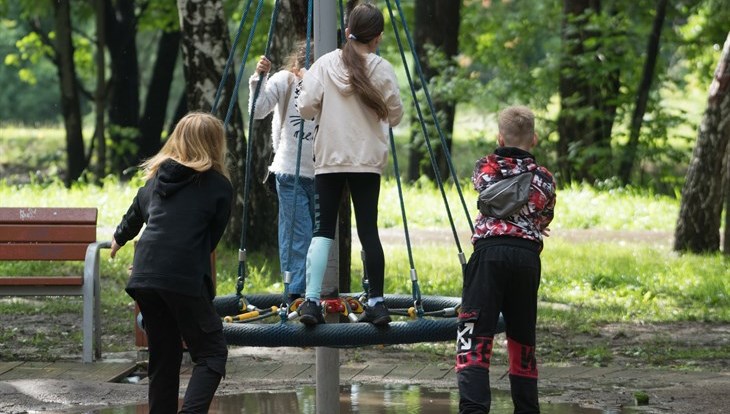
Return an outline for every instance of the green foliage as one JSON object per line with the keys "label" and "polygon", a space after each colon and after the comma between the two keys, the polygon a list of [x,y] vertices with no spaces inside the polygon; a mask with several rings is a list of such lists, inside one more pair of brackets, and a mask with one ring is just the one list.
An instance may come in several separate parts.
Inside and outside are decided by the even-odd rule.
{"label": "green foliage", "polygon": [[177,7],[177,3],[163,0],[154,0],[144,2],[144,10],[139,10],[140,6],[138,2],[138,9],[136,14],[139,16],[138,27],[140,31],[156,31],[160,29],[167,31],[179,30],[179,21]]}
{"label": "green foliage", "polygon": [[[0,91],[0,123],[10,119],[25,123],[56,122],[59,113],[58,106],[60,100],[55,69],[50,61],[37,58],[41,55],[27,51],[21,52],[15,43],[20,42],[21,34],[25,30],[18,21],[1,18],[0,24],[0,82],[3,86]],[[25,60],[37,60],[31,64]]]}

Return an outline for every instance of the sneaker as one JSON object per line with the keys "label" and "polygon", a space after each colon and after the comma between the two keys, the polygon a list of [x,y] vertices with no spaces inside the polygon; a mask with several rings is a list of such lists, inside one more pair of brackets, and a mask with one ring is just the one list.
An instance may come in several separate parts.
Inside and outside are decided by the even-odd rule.
{"label": "sneaker", "polygon": [[313,325],[326,323],[325,322],[322,311],[322,307],[311,300],[305,300],[298,308],[298,312],[300,316],[300,320],[303,324],[308,325]]}
{"label": "sneaker", "polygon": [[366,306],[364,311],[360,317],[359,322],[369,322],[377,326],[383,326],[387,325],[391,322],[391,318],[388,310],[384,302],[378,302],[373,306]]}

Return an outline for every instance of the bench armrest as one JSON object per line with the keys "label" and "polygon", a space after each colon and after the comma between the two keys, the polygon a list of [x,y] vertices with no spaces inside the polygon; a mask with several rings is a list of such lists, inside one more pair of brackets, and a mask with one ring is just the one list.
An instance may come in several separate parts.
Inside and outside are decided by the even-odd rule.
{"label": "bench armrest", "polygon": [[83,295],[84,299],[83,308],[83,312],[84,316],[83,321],[83,362],[88,363],[93,362],[94,358],[101,359],[101,310],[100,287],[100,254],[100,250],[106,248],[111,248],[111,241],[104,241],[90,244],[87,248],[85,257],[84,272]]}

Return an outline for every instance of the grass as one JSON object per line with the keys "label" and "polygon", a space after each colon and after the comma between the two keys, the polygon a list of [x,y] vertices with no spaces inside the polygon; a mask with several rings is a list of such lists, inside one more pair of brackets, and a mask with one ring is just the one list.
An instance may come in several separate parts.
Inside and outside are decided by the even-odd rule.
{"label": "grass", "polygon": [[[600,189],[584,185],[572,185],[559,191],[555,218],[542,255],[543,273],[540,291],[539,326],[562,328],[577,335],[595,335],[598,325],[610,323],[730,322],[730,268],[727,257],[720,254],[708,255],[676,254],[665,240],[649,243],[626,241],[588,240],[577,244],[570,234],[584,230],[597,230],[615,233],[652,232],[670,240],[680,208],[678,199],[634,188]],[[98,240],[108,240],[141,183],[138,179],[126,184],[109,177],[101,186],[78,184],[67,190],[59,181],[40,180],[33,173],[23,185],[0,181],[1,206],[59,206],[99,208]],[[107,251],[102,251],[104,333],[120,336],[130,335],[134,303],[124,292],[128,266],[132,260],[132,248],[123,248],[115,260],[110,259]],[[431,244],[414,244],[413,253],[422,293],[428,295],[460,296],[461,272],[455,245]],[[403,187],[409,229],[437,229],[450,236],[450,225],[439,189],[430,183],[420,182]],[[247,257],[248,276],[244,293],[283,292],[277,256],[252,252]],[[699,359],[730,358],[728,347],[673,350],[671,344],[659,340],[649,345],[626,351],[652,364],[665,363],[680,354]],[[554,361],[580,356],[589,364],[608,364],[613,357],[606,345],[577,346],[547,338],[542,354]],[[405,246],[386,245],[386,292],[411,293],[409,258]],[[38,130],[37,146],[23,151],[19,142],[5,140],[0,158],[0,165],[7,165],[10,158],[34,165],[44,165],[48,160],[35,154],[45,154],[60,137]],[[80,309],[80,301],[0,301],[0,314],[51,315]],[[392,177],[383,181],[379,216],[381,229],[402,228],[402,221],[396,184]],[[469,214],[465,214],[456,186],[447,185],[445,192],[458,233],[468,233],[468,215],[474,214],[474,191],[465,179],[460,185]],[[217,251],[218,293],[224,295],[234,293],[238,266],[236,248],[221,246]],[[73,272],[78,270],[70,265],[0,262],[0,274]],[[438,357],[452,353],[452,344],[424,344],[414,349]],[[353,249],[352,289],[358,291],[362,269],[358,252]],[[0,343],[22,336],[15,326],[0,328]],[[471,249],[467,239],[460,245],[468,257]],[[115,342],[108,350],[122,350],[126,345]]]}
{"label": "grass", "polygon": [[[598,229],[622,231],[672,231],[679,203],[673,198],[634,191],[601,192],[588,186],[573,186],[559,192],[555,220],[543,254],[543,278],[540,293],[541,300],[580,309],[584,319],[591,322],[644,320],[648,321],[687,320],[730,321],[730,298],[727,293],[730,276],[726,260],[722,255],[677,255],[666,246],[592,241],[578,245],[562,237],[561,232],[579,229]],[[18,185],[0,184],[0,198],[5,206],[96,206],[100,208],[98,239],[109,239],[114,228],[125,211],[140,182],[125,184],[109,177],[101,187],[80,184],[66,190],[60,183]],[[460,272],[456,247],[447,245],[413,245],[414,259],[424,294],[459,296],[461,287]],[[423,185],[404,188],[410,228],[439,228],[449,235],[448,219],[444,213],[439,190],[430,186]],[[284,289],[279,280],[278,258],[254,253],[246,260],[249,272],[245,292],[279,292]],[[410,266],[405,246],[386,246],[386,291],[409,294],[411,287],[409,276]],[[123,249],[116,260],[104,259],[103,270],[115,286],[104,298],[118,304],[130,301],[121,291],[127,276],[126,265],[131,262],[131,249]],[[386,180],[383,186],[380,208],[381,227],[400,227],[402,223],[394,180]],[[234,248],[221,247],[218,253],[218,280],[220,292],[234,292],[237,275],[237,260]],[[469,231],[455,187],[449,186],[446,191],[448,199],[455,201],[452,207],[458,230]],[[3,272],[43,271],[45,265],[36,263],[2,263]],[[353,251],[353,287],[359,286],[358,278],[362,271],[358,252]],[[473,199],[473,190],[464,188],[465,197]],[[467,241],[461,245],[468,257],[470,248]],[[559,318],[560,312],[551,317]]]}

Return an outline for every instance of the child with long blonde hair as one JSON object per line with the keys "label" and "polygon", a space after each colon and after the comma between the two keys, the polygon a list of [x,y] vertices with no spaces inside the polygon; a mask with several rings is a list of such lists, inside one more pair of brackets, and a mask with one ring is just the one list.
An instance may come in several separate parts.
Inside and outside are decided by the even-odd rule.
{"label": "child with long blonde hair", "polygon": [[233,192],[225,163],[226,139],[223,124],[211,114],[195,112],[182,118],[158,154],[142,163],[146,184],[140,188],[113,235],[111,257],[146,225],[135,248],[131,276],[125,290],[137,303],[143,315],[149,353],[149,404],[151,413],[178,412],[179,375],[183,352],[181,337],[185,343],[195,365],[185,395],[181,413],[206,413],[221,379],[225,374],[227,347],[222,330],[222,323],[212,303],[215,291],[211,276],[210,257],[222,236],[230,215]]}

